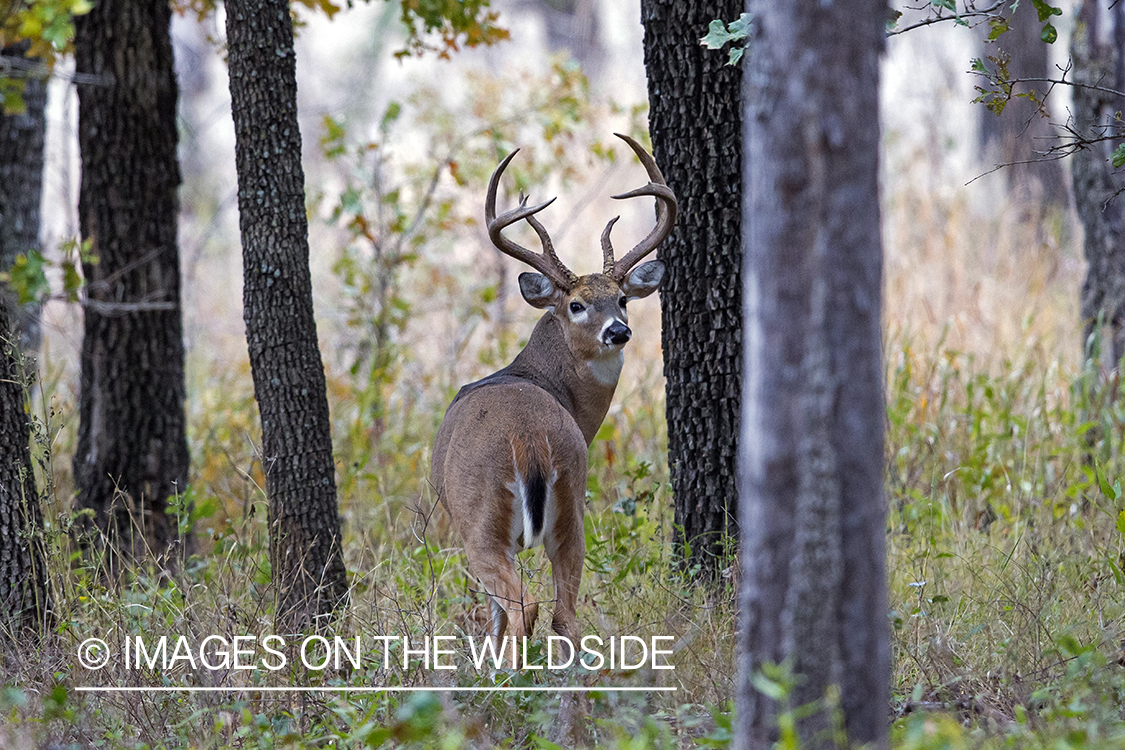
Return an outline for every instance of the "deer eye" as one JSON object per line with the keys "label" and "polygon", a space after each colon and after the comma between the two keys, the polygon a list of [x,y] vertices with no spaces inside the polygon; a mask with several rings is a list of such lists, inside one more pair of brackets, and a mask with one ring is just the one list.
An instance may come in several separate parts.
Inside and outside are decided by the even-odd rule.
{"label": "deer eye", "polygon": [[626,308],[627,302],[627,298],[623,296],[619,300],[619,304],[623,309]]}
{"label": "deer eye", "polygon": [[569,308],[570,312],[576,315],[584,311],[585,307],[580,303],[576,301],[571,301]]}

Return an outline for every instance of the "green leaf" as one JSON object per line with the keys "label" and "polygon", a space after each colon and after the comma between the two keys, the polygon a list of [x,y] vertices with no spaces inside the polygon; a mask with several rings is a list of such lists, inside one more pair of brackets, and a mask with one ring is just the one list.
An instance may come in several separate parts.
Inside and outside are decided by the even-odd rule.
{"label": "green leaf", "polygon": [[730,51],[728,60],[726,64],[729,65],[736,65],[741,59],[745,51],[745,47],[733,47]]}
{"label": "green leaf", "polygon": [[9,277],[12,288],[16,290],[19,303],[23,304],[42,299],[49,293],[49,285],[45,272],[46,261],[38,251],[33,250],[26,254],[17,256],[10,270]]}
{"label": "green leaf", "polygon": [[753,17],[747,13],[742,13],[738,19],[727,24],[720,19],[715,19],[710,22],[707,35],[700,39],[700,44],[710,49],[720,49],[730,42],[736,42],[746,39],[749,35]]}
{"label": "green leaf", "polygon": [[23,97],[25,81],[19,79],[5,78],[0,78],[0,114],[21,115],[26,113],[26,104]]}
{"label": "green leaf", "polygon": [[68,301],[73,302],[78,302],[78,292],[82,285],[82,279],[78,272],[76,264],[72,262],[65,261],[62,263],[63,273],[64,289]]}
{"label": "green leaf", "polygon": [[388,105],[386,110],[380,122],[380,129],[385,130],[398,119],[402,111],[402,107],[400,103],[396,101],[392,101]]}
{"label": "green leaf", "polygon": [[1009,19],[1001,16],[990,19],[989,24],[990,29],[987,37],[988,41],[995,41],[1003,34],[1010,30]]}
{"label": "green leaf", "polygon": [[728,24],[728,29],[732,36],[735,40],[746,39],[749,35],[752,22],[752,16],[748,13],[741,13],[738,19]]}
{"label": "green leaf", "polygon": [[1116,527],[1119,532],[1123,535],[1125,535],[1125,509],[1118,514],[1116,521]]}
{"label": "green leaf", "polygon": [[1031,0],[1038,13],[1038,21],[1044,22],[1054,15],[1062,15],[1061,9],[1053,6],[1042,0]]}
{"label": "green leaf", "polygon": [[1046,23],[1043,27],[1040,36],[1041,41],[1050,44],[1054,43],[1058,36],[1056,28],[1051,23]]}
{"label": "green leaf", "polygon": [[1114,489],[1110,484],[1100,466],[1097,471],[1097,479],[1099,487],[1102,493],[1109,501],[1114,502],[1116,501],[1118,496]]}
{"label": "green leaf", "polygon": [[1112,163],[1115,168],[1122,167],[1125,163],[1125,142],[1115,149],[1112,155]]}
{"label": "green leaf", "polygon": [[329,115],[324,115],[322,122],[324,132],[320,139],[321,151],[327,159],[334,159],[344,154],[346,150],[346,141],[347,131],[342,123]]}
{"label": "green leaf", "polygon": [[775,701],[781,701],[786,697],[787,691],[783,685],[760,672],[754,672],[751,678],[752,686],[760,692]]}
{"label": "green leaf", "polygon": [[700,43],[708,49],[720,49],[727,43],[733,39],[732,35],[727,31],[725,22],[720,19],[715,19],[710,22],[708,32],[704,37],[700,39]]}

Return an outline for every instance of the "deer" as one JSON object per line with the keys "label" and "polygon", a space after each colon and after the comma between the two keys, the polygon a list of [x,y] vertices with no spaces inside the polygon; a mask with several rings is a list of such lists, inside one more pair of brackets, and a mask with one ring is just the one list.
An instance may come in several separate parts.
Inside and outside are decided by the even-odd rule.
{"label": "deer", "polygon": [[[524,301],[543,312],[525,345],[508,367],[462,387],[448,408],[437,433],[431,459],[431,483],[463,540],[468,569],[490,599],[489,636],[502,644],[509,627],[517,642],[532,633],[538,611],[516,569],[516,554],[542,544],[551,563],[554,592],[553,630],[572,659],[578,642],[577,602],[585,555],[584,521],[588,450],[609,409],[623,364],[623,347],[631,339],[626,303],[655,293],[666,271],[659,259],[637,265],[669,235],[677,215],[677,200],[651,155],[631,137],[615,133],[632,149],[649,175],[649,184],[611,198],[620,199],[648,196],[656,198],[656,224],[649,234],[620,260],[615,260],[610,235],[618,216],[608,222],[602,234],[603,272],[578,277],[559,260],[548,233],[536,216],[556,199],[532,206],[521,192],[518,207],[496,216],[496,195],[502,174],[520,149],[510,152],[491,176],[484,205],[489,240],[502,252],[537,271],[521,273],[517,282]],[[541,241],[542,252],[532,252],[502,235],[504,229],[525,219]]]}

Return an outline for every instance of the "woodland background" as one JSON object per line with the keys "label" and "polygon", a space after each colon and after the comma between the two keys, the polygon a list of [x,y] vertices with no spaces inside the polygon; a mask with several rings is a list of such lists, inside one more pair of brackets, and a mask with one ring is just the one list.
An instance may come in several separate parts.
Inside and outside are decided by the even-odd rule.
{"label": "woodland background", "polygon": [[[999,163],[1021,159],[1005,139],[1041,137],[1040,122],[1067,123],[1073,107],[1067,86],[1051,92],[1049,119],[1012,107],[1000,121],[977,102],[969,60],[990,53],[983,32],[948,23],[890,37],[880,70],[887,436],[888,564],[894,656],[891,709],[896,747],[1125,745],[1123,646],[1125,505],[1119,480],[1125,424],[1112,357],[1089,339],[1082,316],[1083,230],[1071,198],[1068,161],[989,171]],[[57,620],[43,643],[4,655],[4,746],[304,747],[391,742],[432,746],[586,744],[640,748],[730,744],[737,564],[726,544],[713,562],[685,566],[675,537],[667,451],[660,308],[655,298],[632,306],[632,339],[613,408],[591,452],[586,565],[579,616],[585,630],[607,634],[676,635],[676,672],[611,676],[625,684],[678,686],[671,694],[593,694],[580,704],[586,719],[560,736],[558,698],[542,695],[275,697],[252,693],[205,697],[160,694],[92,697],[72,692],[93,677],[75,665],[74,650],[85,637],[144,632],[266,632],[273,620],[261,439],[246,349],[234,150],[220,11],[200,15],[185,9],[171,24],[179,90],[180,244],[190,485],[171,510],[181,529],[195,528],[194,550],[173,546],[171,567],[129,563],[121,581],[75,540],[84,518],[73,510],[82,314],[77,274],[79,223],[75,85],[65,56],[50,84],[41,238],[47,279],[37,381],[29,385],[33,443]],[[614,130],[646,138],[648,105],[639,2],[498,0],[492,6],[511,38],[488,47],[397,58],[405,43],[396,4],[362,4],[331,14],[298,6],[297,76],[314,298],[327,387],[350,601],[342,622],[348,631],[452,634],[481,628],[484,604],[467,579],[459,545],[426,483],[432,434],[456,388],[509,362],[538,316],[518,298],[515,263],[496,254],[481,226],[483,194],[501,142],[524,148],[511,170],[533,198],[560,197],[544,216],[564,262],[581,273],[596,266],[599,230],[619,211],[618,236],[641,237],[652,219],[647,205],[611,205],[605,197],[636,185],[639,166],[611,143]],[[1048,64],[1066,67],[1077,4],[1063,4]],[[431,672],[320,675],[352,684],[425,684]],[[179,676],[104,671],[95,676],[106,684],[165,685]],[[538,552],[525,563],[533,586],[546,586],[545,562]],[[250,685],[283,684],[294,676],[254,674]],[[772,687],[782,698],[792,686],[775,674]],[[709,564],[718,582],[697,584]]]}

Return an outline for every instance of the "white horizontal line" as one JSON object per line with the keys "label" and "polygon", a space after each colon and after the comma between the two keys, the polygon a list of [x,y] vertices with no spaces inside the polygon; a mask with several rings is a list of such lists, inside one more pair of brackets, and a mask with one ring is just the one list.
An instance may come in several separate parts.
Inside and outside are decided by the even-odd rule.
{"label": "white horizontal line", "polygon": [[144,687],[122,686],[91,687],[79,686],[74,688],[78,692],[160,693],[183,692],[296,692],[347,693],[404,692],[676,692],[678,687],[630,687],[538,686],[521,687],[507,686],[427,686],[327,686],[266,686],[192,687],[160,686]]}

